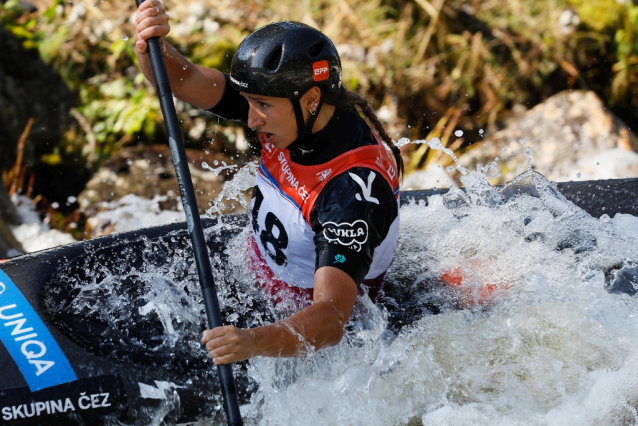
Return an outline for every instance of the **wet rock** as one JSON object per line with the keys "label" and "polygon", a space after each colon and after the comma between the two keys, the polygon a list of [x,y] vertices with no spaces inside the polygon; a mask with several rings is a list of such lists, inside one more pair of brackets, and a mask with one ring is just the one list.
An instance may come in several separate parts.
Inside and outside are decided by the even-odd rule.
{"label": "wet rock", "polygon": [[[492,183],[504,183],[527,169],[527,163],[524,154],[525,147],[531,147],[533,156],[532,167],[549,179],[555,181],[564,181],[591,178],[586,167],[590,167],[591,159],[595,157],[607,158],[605,152],[614,149],[612,158],[618,158],[620,152],[627,152],[629,156],[633,156],[632,151],[638,151],[638,137],[623,123],[606,109],[599,97],[592,91],[565,91],[557,94],[531,109],[522,113],[503,129],[486,138],[460,157],[461,163],[468,168],[474,170],[477,164],[485,165],[490,163],[499,156],[498,164],[503,176]],[[605,170],[604,164],[597,164],[596,179],[634,177],[637,164],[629,162],[622,171],[617,166]]]}
{"label": "wet rock", "polygon": [[401,185],[401,190],[407,190],[439,188],[448,188],[455,184],[455,182],[445,171],[440,165],[433,165],[425,170],[418,170],[411,173],[404,178]]}
{"label": "wet rock", "polygon": [[74,96],[59,76],[40,59],[37,50],[25,50],[20,40],[0,25],[0,98],[0,146],[0,169],[12,167],[16,159],[17,143],[30,118],[34,118],[34,123],[25,144],[23,164],[32,166],[42,154],[47,152],[58,143],[68,123],[69,111],[74,101]]}
{"label": "wet rock", "polygon": [[4,221],[6,224],[15,225],[19,224],[20,222],[17,212],[14,205],[11,201],[9,194],[6,189],[1,174],[0,177],[0,220]]}
{"label": "wet rock", "polygon": [[19,255],[25,252],[23,248],[13,234],[9,225],[18,225],[20,222],[20,218],[10,197],[4,185],[2,177],[0,174],[0,259],[5,259]]}
{"label": "wet rock", "polygon": [[[125,148],[105,163],[100,168],[88,182],[86,187],[78,197],[80,207],[89,219],[109,207],[105,204],[122,199],[125,195],[133,194],[146,199],[153,199],[157,196],[166,197],[165,201],[160,201],[160,209],[165,210],[178,210],[180,192],[169,147],[157,145],[151,146]],[[198,150],[185,150],[199,209],[202,214],[210,208],[212,201],[217,198],[225,182],[232,178],[236,169],[224,169],[218,175],[207,169],[204,163],[214,169],[222,167],[226,164],[234,164],[234,161],[221,154]],[[236,202],[228,201],[224,204],[229,207],[225,213],[242,213],[246,211]]]}
{"label": "wet rock", "polygon": [[16,239],[13,234],[9,226],[0,218],[0,260],[9,258],[17,256],[25,253],[25,251],[20,244]]}

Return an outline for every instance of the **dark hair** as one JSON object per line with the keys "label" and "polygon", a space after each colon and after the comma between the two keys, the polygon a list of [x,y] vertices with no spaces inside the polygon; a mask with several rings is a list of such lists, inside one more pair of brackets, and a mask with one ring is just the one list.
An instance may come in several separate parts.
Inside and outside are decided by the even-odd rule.
{"label": "dark hair", "polygon": [[363,113],[378,135],[390,148],[396,163],[400,180],[404,173],[404,164],[402,159],[400,149],[394,143],[386,131],[376,115],[369,101],[363,96],[355,92],[349,91],[342,85],[337,92],[326,93],[325,102],[331,105],[339,107],[350,112],[358,112],[357,107]]}

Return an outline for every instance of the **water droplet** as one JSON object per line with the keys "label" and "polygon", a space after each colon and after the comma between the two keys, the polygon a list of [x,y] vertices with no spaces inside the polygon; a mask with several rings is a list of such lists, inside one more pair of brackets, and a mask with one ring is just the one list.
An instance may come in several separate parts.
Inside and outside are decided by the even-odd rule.
{"label": "water droplet", "polygon": [[531,164],[532,158],[532,151],[530,147],[526,147],[524,151],[525,156],[527,160],[528,170],[532,170]]}
{"label": "water droplet", "polygon": [[521,139],[518,140],[519,143],[522,144],[526,141],[525,140],[521,138]]}
{"label": "water droplet", "polygon": [[500,159],[501,158],[497,156],[496,158],[495,156],[495,161],[499,161]]}
{"label": "water droplet", "polygon": [[187,65],[184,65],[183,70],[186,70],[187,69]]}
{"label": "water droplet", "polygon": [[129,39],[129,37],[127,36],[123,36],[122,39],[124,41],[128,41]]}
{"label": "water droplet", "polygon": [[456,130],[454,133],[456,137],[460,137],[463,136],[463,131],[461,130]]}
{"label": "water droplet", "polygon": [[454,167],[450,166],[447,166],[445,170],[447,170],[445,171],[449,173],[452,172],[454,169]]}
{"label": "water droplet", "polygon": [[579,172],[579,173],[576,174],[576,177],[579,178],[583,175]]}
{"label": "water droplet", "polygon": [[482,135],[484,134],[484,130],[483,129],[479,129],[479,135],[483,136]]}
{"label": "water droplet", "polygon": [[502,150],[502,152],[507,152],[507,148],[505,147],[503,147]]}

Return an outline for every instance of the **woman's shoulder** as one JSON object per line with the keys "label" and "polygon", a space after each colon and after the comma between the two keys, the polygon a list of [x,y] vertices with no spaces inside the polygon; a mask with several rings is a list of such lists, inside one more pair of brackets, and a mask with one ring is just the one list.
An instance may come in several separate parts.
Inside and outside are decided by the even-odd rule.
{"label": "woman's shoulder", "polygon": [[387,180],[378,172],[370,168],[355,166],[332,178],[326,185],[318,198],[319,204],[323,204],[327,206],[342,206],[348,204],[363,206],[368,203],[379,206],[386,203],[396,204],[396,199],[393,188]]}

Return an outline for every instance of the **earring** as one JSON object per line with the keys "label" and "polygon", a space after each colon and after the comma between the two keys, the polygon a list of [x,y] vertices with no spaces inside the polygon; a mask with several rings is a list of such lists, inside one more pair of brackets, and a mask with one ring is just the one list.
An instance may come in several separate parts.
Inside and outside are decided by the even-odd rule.
{"label": "earring", "polygon": [[314,116],[315,114],[316,116],[317,110],[315,109],[313,110],[309,110],[310,114]]}

